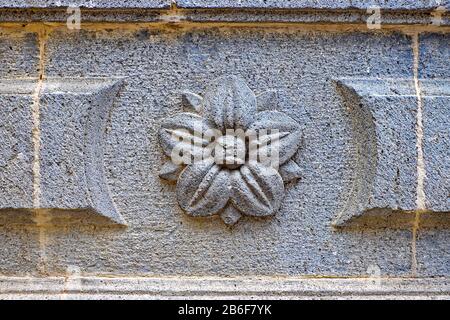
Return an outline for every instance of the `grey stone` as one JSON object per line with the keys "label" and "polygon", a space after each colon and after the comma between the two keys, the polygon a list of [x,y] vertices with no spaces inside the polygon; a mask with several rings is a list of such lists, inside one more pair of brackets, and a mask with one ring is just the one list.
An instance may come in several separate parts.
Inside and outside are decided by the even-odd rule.
{"label": "grey stone", "polygon": [[422,79],[448,79],[450,76],[450,71],[448,67],[448,58],[450,55],[450,49],[448,45],[450,37],[450,35],[446,33],[422,33],[419,37],[419,77]]}
{"label": "grey stone", "polygon": [[2,62],[2,66],[0,69],[0,75],[2,78],[25,77],[37,77],[39,72],[39,54],[38,37],[35,33],[19,30],[8,31],[6,27],[5,29],[1,29],[0,36],[0,59]]}
{"label": "grey stone", "polygon": [[432,81],[428,82],[423,85],[424,96],[423,100],[424,116],[423,114],[424,137],[424,155],[426,175],[425,184],[426,208],[436,212],[447,212],[450,220],[450,125],[449,121],[450,117],[450,81],[446,81]]}
{"label": "grey stone", "polygon": [[[126,230],[91,229],[73,226],[64,230],[53,230],[50,235],[51,245],[46,249],[53,273],[65,273],[68,266],[78,266],[83,273],[94,274],[101,272],[114,274],[214,276],[219,275],[302,275],[365,276],[369,267],[377,265],[385,276],[403,276],[411,273],[411,231],[386,229],[346,231],[333,230],[329,224],[343,209],[354,184],[358,154],[355,149],[350,115],[342,102],[342,95],[337,91],[334,79],[343,77],[362,78],[413,78],[413,56],[410,36],[393,32],[377,33],[305,31],[300,28],[262,28],[197,26],[193,29],[173,29],[156,26],[148,29],[150,38],[137,37],[134,30],[121,29],[69,32],[62,29],[52,32],[47,43],[46,72],[49,77],[127,77],[127,82],[116,101],[105,138],[104,161],[108,185],[117,208],[129,225]],[[278,109],[302,126],[303,142],[293,159],[299,166],[303,177],[287,189],[276,217],[257,219],[245,216],[232,228],[226,228],[219,217],[195,218],[183,214],[178,207],[174,185],[159,179],[159,171],[166,158],[158,142],[158,133],[163,119],[182,113],[182,93],[187,90],[202,95],[210,82],[219,77],[239,74],[256,95],[271,90],[278,91]],[[74,242],[78,246],[70,251]]]}
{"label": "grey stone", "polygon": [[0,127],[0,212],[4,214],[11,209],[28,208],[33,208],[33,180],[32,169],[34,156],[33,155],[32,130],[33,122],[31,108],[33,101],[33,92],[36,85],[35,81],[28,81],[0,80]]}
{"label": "grey stone", "polygon": [[433,9],[439,6],[448,6],[448,1],[428,0],[409,1],[407,0],[340,0],[335,1],[325,0],[289,0],[285,1],[275,0],[241,0],[237,1],[233,0],[176,0],[177,6],[183,8],[274,8],[307,9],[340,9],[344,10],[357,9],[366,9],[372,6],[377,6],[382,9],[397,10],[406,10]]}
{"label": "grey stone", "polygon": [[[0,298],[212,298],[216,297],[255,298],[450,298],[449,230],[450,226],[449,193],[449,34],[450,14],[443,14],[440,27],[431,24],[433,11],[440,5],[450,9],[448,1],[364,0],[273,0],[81,1],[5,1],[0,4],[0,257]],[[280,166],[268,167],[232,155],[247,142],[221,135],[217,140],[221,152],[237,162],[220,164],[172,162],[170,158],[176,147],[171,135],[191,134],[196,124],[203,128],[282,129],[282,135],[273,137],[281,147]],[[65,27],[68,5],[82,6],[81,30],[70,30]],[[380,6],[383,30],[367,30],[368,6]],[[425,210],[416,210],[421,188],[421,166],[424,167]],[[202,141],[201,148],[191,150],[194,157],[211,142]],[[422,116],[423,136],[418,124]]]}
{"label": "grey stone", "polygon": [[94,8],[108,9],[113,8],[170,8],[171,0],[116,0],[112,1],[108,0],[36,0],[29,0],[25,1],[21,0],[3,0],[0,4],[0,8],[64,8],[71,7]]}
{"label": "grey stone", "polygon": [[174,164],[171,160],[167,160],[162,166],[159,173],[159,177],[166,180],[171,181],[177,181],[179,175],[183,169],[183,166]]}
{"label": "grey stone", "polygon": [[419,41],[421,50],[419,73],[424,79],[422,82],[424,139],[423,137],[425,168],[426,170],[425,187],[426,205],[429,210],[436,211],[447,212],[446,216],[450,219],[450,133],[449,127],[450,106],[450,83],[448,79],[450,75],[448,68],[448,60],[450,56],[450,50],[448,45],[449,36],[441,34],[425,34],[420,37]]}
{"label": "grey stone", "polygon": [[[0,121],[0,140],[1,144],[0,181],[2,185],[0,192],[0,207],[2,221],[8,221],[13,224],[33,222],[33,213],[40,209],[57,211],[55,222],[64,217],[85,217],[80,211],[91,211],[100,218],[110,219],[115,223],[124,223],[112,200],[104,177],[103,158],[103,137],[111,107],[121,82],[113,79],[52,79],[44,81],[42,91],[38,86],[38,79],[1,80],[0,97],[4,113]],[[39,103],[40,114],[39,125],[40,137],[39,160],[36,165],[34,151],[35,145],[33,141],[35,121],[31,110]],[[26,216],[27,212],[32,213],[31,217]],[[38,171],[39,180],[35,177]],[[70,214],[67,210],[75,211]],[[35,171],[37,165],[39,170]]]}
{"label": "grey stone", "polygon": [[429,278],[425,279],[415,278],[389,278],[377,279],[373,277],[359,279],[345,278],[309,278],[237,277],[209,278],[187,277],[121,277],[89,276],[77,274],[68,274],[64,277],[30,278],[4,277],[0,279],[0,299],[145,299],[174,299],[191,300],[212,299],[287,299],[388,299],[392,300],[431,299],[450,299],[449,280],[444,278]]}
{"label": "grey stone", "polygon": [[382,9],[391,10],[419,10],[434,9],[439,6],[448,6],[448,1],[430,0],[419,0],[415,1],[401,0],[339,0],[335,1],[325,0],[289,0],[285,1],[273,0],[241,0],[237,1],[229,0],[133,0],[117,0],[113,1],[103,0],[44,0],[46,1],[32,0],[25,1],[19,0],[4,0],[0,7],[5,8],[58,8],[72,6],[77,6],[85,8],[94,9],[129,8],[169,8],[172,3],[176,3],[177,7],[184,8],[268,8],[273,9],[277,8],[294,9],[326,9],[337,10],[366,9],[372,6],[377,6]]}
{"label": "grey stone", "polygon": [[436,229],[432,230],[421,230],[418,234],[416,248],[417,246],[417,261],[418,275],[424,277],[428,276],[439,277],[447,277],[450,272],[450,247],[448,241],[450,234],[449,230]]}
{"label": "grey stone", "polygon": [[283,179],[285,183],[294,181],[300,178],[301,178],[302,174],[300,166],[299,166],[295,161],[291,160],[281,166],[280,169],[280,174]]}
{"label": "grey stone", "polygon": [[[159,132],[161,145],[165,153],[173,162],[188,165],[180,174],[177,185],[177,198],[180,205],[187,213],[196,216],[207,216],[218,213],[225,218],[226,224],[235,224],[238,215],[224,207],[229,203],[243,214],[254,216],[267,216],[274,215],[280,207],[284,191],[283,178],[276,169],[291,159],[300,146],[302,140],[300,125],[291,118],[278,111],[258,111],[256,96],[241,78],[234,76],[225,76],[213,81],[206,90],[204,98],[192,93],[184,93],[182,101],[198,114],[182,113],[165,119]],[[160,177],[173,180],[173,175],[178,169],[164,165],[160,172]],[[276,151],[270,154],[277,159],[265,159],[271,151]],[[173,157],[181,154],[186,158],[178,160]],[[263,110],[267,108],[268,101],[262,104]],[[215,129],[214,135],[207,131]],[[223,209],[227,212],[219,213]]]}
{"label": "grey stone", "polygon": [[[0,191],[0,224],[10,221],[27,224],[33,222],[30,214],[22,209],[32,207],[33,185],[32,167],[33,163],[32,128],[33,122],[31,108],[33,101],[33,95],[37,82],[28,78],[38,76],[39,68],[39,57],[38,38],[36,34],[27,31],[2,29],[0,33],[0,58],[2,62],[0,70]],[[15,239],[9,238],[11,234],[19,235],[20,231],[10,233],[6,229],[3,238],[4,248],[8,253],[8,248],[13,245]],[[5,253],[9,258],[12,264],[20,265],[20,261]],[[9,262],[5,261],[2,270],[6,270]],[[33,268],[24,262],[24,268]],[[10,252],[16,252],[15,249],[9,248]],[[13,80],[18,77],[22,80]],[[26,245],[26,240],[22,245]]]}
{"label": "grey stone", "polygon": [[103,0],[47,0],[43,1],[35,0],[22,1],[18,0],[3,0],[0,6],[4,8],[58,8],[72,6],[77,6],[87,8],[103,9],[118,8],[169,8],[172,3],[176,3],[177,7],[184,8],[279,8],[302,9],[328,9],[335,10],[366,9],[372,6],[378,6],[383,9],[390,10],[416,10],[433,9],[439,6],[448,6],[448,1],[430,0],[419,0],[415,1],[401,0],[339,0],[335,1],[323,0],[290,0],[286,1],[274,0],[182,0],[117,0],[113,1]]}
{"label": "grey stone", "polygon": [[0,252],[1,259],[0,266],[0,274],[3,276],[12,276],[17,277],[22,276],[26,277],[39,276],[45,268],[41,268],[45,263],[46,258],[41,249],[41,240],[39,228],[32,228],[21,226],[5,226],[1,224],[0,227],[0,243],[1,241]]}
{"label": "grey stone", "polygon": [[[100,10],[94,9],[81,8],[81,25],[90,22],[108,22],[117,23],[126,22],[135,24],[141,22],[160,22],[170,24],[180,22],[211,22],[215,23],[222,22],[266,22],[275,23],[279,22],[320,24],[351,23],[367,32],[366,24],[367,19],[373,14],[363,9],[358,10],[324,9],[297,9],[287,8],[280,10],[274,10],[270,8],[265,8],[203,9],[170,9],[126,8],[126,10],[118,10],[113,8]],[[22,9],[6,8],[0,9],[0,22],[37,22],[48,21],[65,23],[72,14],[67,12],[64,6],[58,9],[40,10],[29,8]],[[432,6],[428,9],[420,10],[381,10],[382,26],[415,25],[429,25],[433,23],[433,14],[439,12],[436,7]],[[450,26],[450,14],[441,14],[440,26]],[[135,32],[138,37],[148,37],[152,35],[144,30]]]}
{"label": "grey stone", "polygon": [[335,225],[344,225],[365,214],[392,214],[393,210],[410,211],[416,208],[417,165],[416,134],[415,130],[418,104],[413,81],[393,79],[387,80],[348,80],[340,80],[338,84],[344,97],[344,103],[351,113],[356,152],[360,155],[357,165],[354,189],[351,191],[347,205],[335,221]]}
{"label": "grey stone", "polygon": [[335,223],[339,225],[347,224],[363,215],[370,219],[383,214],[392,219],[402,218],[410,226],[415,215],[409,214],[410,219],[405,219],[406,215],[398,211],[411,211],[416,209],[417,168],[418,164],[416,147],[418,138],[423,140],[425,175],[425,189],[426,209],[437,214],[444,214],[444,218],[425,216],[426,222],[423,226],[431,226],[433,220],[438,221],[446,218],[450,203],[449,170],[447,161],[450,157],[448,143],[449,137],[447,107],[449,100],[449,90],[448,80],[419,80],[423,110],[423,137],[419,137],[415,131],[418,104],[417,93],[412,80],[349,80],[340,81],[348,107],[355,116],[354,128],[358,149],[361,154],[359,166],[361,173],[360,180],[351,196],[347,207],[338,218]]}
{"label": "grey stone", "polygon": [[125,222],[117,211],[111,197],[104,174],[103,157],[103,150],[104,136],[107,129],[107,124],[114,101],[122,84],[121,79],[61,79],[56,78],[45,81],[40,98],[41,149],[40,154],[40,184],[41,192],[40,207],[44,209],[90,211],[110,219],[114,222],[121,224]]}

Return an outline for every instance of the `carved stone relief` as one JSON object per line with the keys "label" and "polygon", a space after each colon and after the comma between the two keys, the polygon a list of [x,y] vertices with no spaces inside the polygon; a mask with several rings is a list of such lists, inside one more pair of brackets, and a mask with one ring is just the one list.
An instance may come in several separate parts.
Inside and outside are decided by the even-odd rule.
{"label": "carved stone relief", "polygon": [[[342,226],[375,216],[394,217],[397,221],[401,219],[410,225],[415,216],[415,211],[419,210],[426,214],[428,219],[437,214],[450,213],[450,183],[448,179],[450,171],[448,166],[441,165],[450,159],[448,120],[445,115],[449,112],[450,85],[448,80],[419,80],[421,110],[419,110],[417,89],[412,79],[344,79],[337,82],[338,88],[344,99],[344,104],[351,116],[355,147],[357,155],[353,188],[346,206],[335,220],[333,225]],[[417,134],[417,119],[419,111],[423,120],[423,134]],[[423,186],[418,181],[418,169],[423,170]],[[419,206],[418,193],[423,193],[423,209]],[[423,159],[419,161],[419,148],[423,150]],[[439,110],[440,117],[436,117],[436,110]],[[392,220],[387,226],[394,226]]]}
{"label": "carved stone relief", "polygon": [[[121,79],[90,79],[86,78],[76,79],[49,78],[44,81],[40,90],[36,90],[37,79],[23,80],[1,80],[0,100],[7,108],[11,108],[10,116],[0,120],[0,132],[14,130],[15,134],[1,134],[0,139],[8,139],[0,148],[3,154],[8,155],[13,159],[5,163],[8,167],[0,171],[0,182],[12,187],[0,190],[0,209],[2,217],[16,222],[28,212],[43,210],[49,213],[58,212],[53,217],[55,221],[73,217],[78,217],[100,223],[124,224],[125,222],[117,211],[110,194],[104,173],[103,162],[103,144],[106,125],[115,98],[122,83]],[[35,104],[39,105],[39,113],[32,111]],[[39,147],[35,146],[38,140]]]}
{"label": "carved stone relief", "polygon": [[[298,179],[300,175],[300,167],[291,159],[300,147],[302,139],[301,127],[297,122],[285,114],[275,110],[273,91],[257,97],[242,79],[234,76],[225,76],[214,81],[208,86],[203,97],[192,93],[184,93],[183,101],[188,111],[166,118],[163,122],[159,133],[160,143],[165,155],[171,158],[161,167],[160,178],[177,182],[176,195],[180,207],[190,216],[208,216],[219,214],[226,224],[233,225],[244,215],[259,217],[273,216],[279,209],[285,193],[285,183]],[[261,155],[268,155],[272,151],[276,152],[276,161],[269,161]],[[258,155],[252,156],[253,150],[257,150]],[[174,156],[181,156],[182,160],[176,160]],[[252,139],[252,134],[258,137]]]}

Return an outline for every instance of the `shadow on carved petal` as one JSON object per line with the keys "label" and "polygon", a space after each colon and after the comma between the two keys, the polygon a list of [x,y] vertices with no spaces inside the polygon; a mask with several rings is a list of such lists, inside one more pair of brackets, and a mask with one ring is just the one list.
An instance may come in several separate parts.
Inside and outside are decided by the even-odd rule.
{"label": "shadow on carved petal", "polygon": [[169,160],[164,163],[159,172],[159,177],[166,180],[171,181],[176,181],[183,168],[183,166],[182,165],[178,165]]}
{"label": "shadow on carved petal", "polygon": [[222,170],[219,166],[212,162],[208,161],[203,161],[188,166],[182,171],[178,179],[176,191],[178,200],[180,207],[190,215],[195,216],[207,216],[215,214],[226,205],[230,197],[229,178],[229,174],[227,170]]}
{"label": "shadow on carved petal", "polygon": [[254,216],[269,216],[275,214],[280,207],[284,194],[284,186],[282,178],[276,170],[270,167],[257,163],[248,163],[232,173],[231,186],[232,192],[231,201],[240,211],[247,215]]}
{"label": "shadow on carved petal", "polygon": [[165,154],[170,157],[172,156],[172,151],[176,146],[181,149],[182,146],[184,150],[190,150],[193,156],[197,152],[200,156],[204,146],[208,146],[209,140],[194,134],[196,130],[200,132],[205,132],[212,127],[200,116],[192,113],[180,113],[165,119],[164,119],[159,132],[159,142]]}
{"label": "shadow on carved petal", "polygon": [[278,108],[278,95],[277,91],[273,90],[268,90],[256,96],[257,102],[257,108],[258,112],[265,111],[276,111]]}
{"label": "shadow on carved petal", "polygon": [[[298,150],[302,141],[302,133],[300,125],[294,120],[282,112],[272,111],[265,111],[257,113],[255,122],[251,124],[250,129],[260,132],[262,130],[271,130],[271,132],[278,130],[278,138],[276,142],[279,152],[279,164],[281,165],[288,161]],[[264,150],[260,148],[260,152],[266,152]],[[269,144],[265,147],[271,147]]]}
{"label": "shadow on carved petal", "polygon": [[289,160],[288,162],[283,165],[279,168],[279,172],[282,177],[284,182],[287,183],[294,181],[300,178],[301,176],[301,169],[298,164],[294,161],[293,160]]}
{"label": "shadow on carved petal", "polygon": [[224,222],[226,224],[229,226],[233,226],[234,225],[239,221],[242,216],[242,215],[234,206],[230,205],[228,205],[220,215],[221,218]]}
{"label": "shadow on carved petal", "polygon": [[253,118],[256,113],[256,97],[253,92],[241,78],[234,76],[225,76],[217,79],[209,85],[204,96],[204,117],[215,123],[217,129],[222,130],[240,128],[247,129],[249,125],[253,122]]}
{"label": "shadow on carved petal", "polygon": [[188,112],[195,112],[200,114],[202,113],[203,105],[203,98],[200,96],[196,94],[187,91],[182,93],[182,101],[183,109]]}

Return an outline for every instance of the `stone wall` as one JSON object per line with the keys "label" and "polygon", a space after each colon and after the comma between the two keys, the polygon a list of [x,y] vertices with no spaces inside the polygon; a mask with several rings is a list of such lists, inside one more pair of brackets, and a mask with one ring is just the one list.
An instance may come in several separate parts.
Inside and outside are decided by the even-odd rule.
{"label": "stone wall", "polygon": [[[183,297],[383,297],[394,298],[417,297],[450,298],[450,250],[450,4],[446,1],[388,1],[232,0],[34,1],[0,0],[0,238],[0,298],[35,297],[43,298],[116,297],[140,298]],[[194,137],[196,129],[275,129],[280,134],[269,139],[279,152],[278,166],[248,161],[248,153],[239,164],[221,164],[204,161],[175,163],[173,134]],[[225,136],[216,138],[225,153],[230,143]],[[197,148],[183,154],[195,159]],[[199,149],[211,145],[202,138]],[[242,147],[251,145],[244,137]]]}

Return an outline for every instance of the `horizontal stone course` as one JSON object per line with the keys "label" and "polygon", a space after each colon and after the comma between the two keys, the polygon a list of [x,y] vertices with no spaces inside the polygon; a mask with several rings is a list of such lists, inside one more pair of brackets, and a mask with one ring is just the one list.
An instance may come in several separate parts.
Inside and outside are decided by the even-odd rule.
{"label": "horizontal stone course", "polygon": [[180,8],[245,8],[284,9],[316,9],[343,10],[360,9],[365,10],[370,7],[375,6],[388,10],[427,10],[442,6],[448,7],[448,1],[430,0],[418,0],[414,1],[408,0],[309,0],[112,0],[61,0],[57,1],[53,0],[31,0],[27,1],[19,0],[5,0],[0,4],[0,8],[59,8],[71,6],[77,6],[87,8],[107,9],[120,8],[140,8],[144,9],[155,8],[168,8],[173,4]]}
{"label": "horizontal stone course", "polygon": [[172,0],[26,0],[28,1],[20,0],[2,0],[0,4],[0,8],[22,8],[20,9],[29,8],[61,8],[74,7],[78,6],[84,8],[112,9],[117,8],[145,8],[149,9],[156,8],[160,9],[165,8],[169,8]]}
{"label": "horizontal stone course", "polygon": [[277,277],[194,277],[108,277],[82,276],[73,271],[65,277],[29,278],[0,277],[0,299],[34,298],[43,299],[178,299],[215,299],[219,297],[223,299],[331,299],[409,299],[413,298],[422,299],[448,299],[450,296],[448,279],[442,278],[382,278],[378,285],[377,280],[371,277],[363,279],[353,278],[297,278],[285,279]]}
{"label": "horizontal stone course", "polygon": [[395,9],[402,10],[406,9],[409,10],[433,9],[439,6],[444,6],[449,4],[445,1],[429,0],[408,1],[410,0],[322,0],[177,0],[177,6],[183,8],[280,8],[303,9],[329,9],[333,10],[366,9],[373,6],[377,6],[382,9],[395,10]]}

